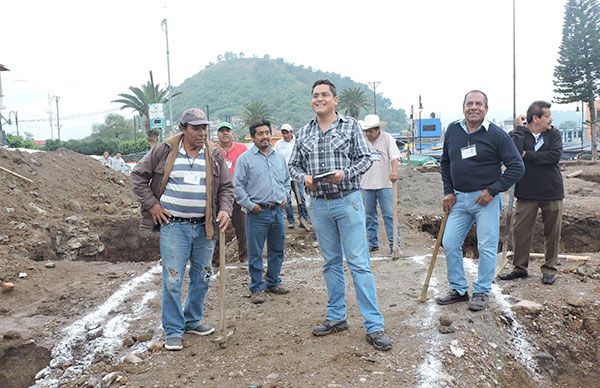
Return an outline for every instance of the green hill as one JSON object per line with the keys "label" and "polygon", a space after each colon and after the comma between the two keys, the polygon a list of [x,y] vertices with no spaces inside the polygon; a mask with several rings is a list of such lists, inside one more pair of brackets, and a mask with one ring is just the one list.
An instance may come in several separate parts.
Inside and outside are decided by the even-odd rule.
{"label": "green hill", "polygon": [[[367,92],[368,99],[372,98],[372,92],[366,84],[361,84],[335,73],[329,73],[288,63],[281,59],[270,59],[267,55],[263,58],[246,58],[227,52],[217,63],[212,63],[195,75],[187,79],[179,86],[174,88],[174,92],[182,92],[173,101],[173,115],[178,118],[187,107],[199,107],[204,109],[208,104],[211,121],[217,121],[241,116],[244,105],[254,100],[261,100],[268,106],[276,127],[286,122],[297,128],[307,123],[314,115],[310,105],[311,86],[315,80],[326,78],[336,84],[338,95],[345,89],[359,87]],[[408,125],[406,115],[403,109],[392,109],[390,100],[378,94],[377,101],[377,109],[381,119],[387,122],[386,130],[390,131],[406,129]],[[363,110],[360,114],[362,119],[367,112]]]}

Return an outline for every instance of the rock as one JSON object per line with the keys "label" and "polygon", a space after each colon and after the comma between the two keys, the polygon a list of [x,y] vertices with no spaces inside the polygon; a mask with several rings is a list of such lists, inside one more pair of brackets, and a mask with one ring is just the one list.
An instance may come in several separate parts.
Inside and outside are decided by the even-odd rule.
{"label": "rock", "polygon": [[451,325],[446,325],[448,326],[442,325],[441,324],[438,328],[439,332],[443,334],[449,334],[455,332],[456,329]]}
{"label": "rock", "polygon": [[464,350],[461,348],[457,346],[452,345],[451,344],[450,349],[452,353],[455,357],[460,358],[464,355]]}
{"label": "rock", "polygon": [[99,378],[93,376],[89,378],[85,384],[84,387],[89,388],[94,388],[100,384],[100,382]]}
{"label": "rock", "polygon": [[124,337],[123,342],[123,346],[126,347],[130,347],[134,345],[136,341],[135,340],[131,335],[128,335]]}
{"label": "rock", "polygon": [[14,227],[13,229],[18,230],[24,230],[26,228],[26,224],[22,222],[21,223],[17,223]]}
{"label": "rock", "polygon": [[116,214],[118,210],[115,204],[108,204],[104,209],[104,211],[108,214]]}
{"label": "rock", "polygon": [[515,305],[511,307],[515,311],[524,314],[534,315],[538,315],[543,309],[542,305],[536,302],[526,300],[522,300]]}
{"label": "rock", "polygon": [[270,373],[270,374],[266,376],[266,379],[271,381],[275,381],[279,379],[279,374],[277,373]]}
{"label": "rock", "polygon": [[124,376],[119,372],[111,372],[104,376],[101,381],[99,387],[102,388],[109,388],[112,383],[118,378]]}
{"label": "rock", "polygon": [[35,211],[39,214],[46,214],[47,212],[47,211],[41,208],[34,203],[32,202],[31,201],[28,205],[28,207]]}
{"label": "rock", "polygon": [[5,235],[0,235],[0,245],[3,245],[8,243],[9,241],[9,236]]}
{"label": "rock", "polygon": [[445,315],[441,315],[439,318],[439,322],[441,326],[450,326],[453,322],[453,321],[449,316]]}
{"label": "rock", "polygon": [[126,356],[125,356],[123,361],[127,363],[134,364],[138,364],[144,361],[134,353],[131,353]]}
{"label": "rock", "polygon": [[21,279],[27,279],[28,277],[27,273],[23,272],[20,272],[18,276]]}
{"label": "rock", "polygon": [[575,307],[583,307],[585,306],[585,302],[582,298],[576,297],[569,297],[566,302],[569,305]]}
{"label": "rock", "polygon": [[583,264],[577,268],[576,273],[577,274],[581,276],[591,276],[595,274],[598,270],[592,266],[588,264]]}
{"label": "rock", "polygon": [[44,266],[47,268],[55,268],[55,266],[56,266],[54,262],[50,261],[49,261],[44,264]]}
{"label": "rock", "polygon": [[10,330],[3,333],[3,338],[6,340],[17,339],[21,338],[21,334],[19,332],[12,330]]}
{"label": "rock", "polygon": [[10,282],[2,282],[0,285],[0,292],[3,293],[8,293],[14,291],[14,283]]}
{"label": "rock", "polygon": [[152,342],[148,344],[148,349],[151,353],[155,353],[159,351],[163,348],[164,344],[164,341],[155,341],[157,342]]}
{"label": "rock", "polygon": [[64,205],[66,209],[74,212],[79,213],[82,211],[82,208],[79,202],[73,199],[71,199]]}
{"label": "rock", "polygon": [[154,334],[153,331],[149,330],[148,331],[142,332],[134,335],[134,338],[139,342],[144,342],[148,341],[152,339]]}

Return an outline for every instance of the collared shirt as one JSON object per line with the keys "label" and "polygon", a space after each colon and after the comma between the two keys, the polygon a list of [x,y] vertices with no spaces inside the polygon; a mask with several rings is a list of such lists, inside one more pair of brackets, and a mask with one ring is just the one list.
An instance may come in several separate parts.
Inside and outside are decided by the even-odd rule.
{"label": "collared shirt", "polygon": [[380,131],[380,133],[373,143],[367,141],[370,150],[373,163],[371,167],[363,176],[361,182],[361,189],[367,189],[374,190],[386,188],[392,188],[392,183],[389,178],[391,171],[391,161],[400,159],[401,155],[394,138],[387,132]]}
{"label": "collared shirt", "polygon": [[[469,134],[469,131],[467,125],[466,119],[462,118],[459,122],[460,125],[467,134]],[[477,130],[479,130],[482,126],[486,132],[489,128],[489,126],[491,123],[489,120],[485,119],[484,120],[481,125]]]}
{"label": "collared shirt", "polygon": [[356,120],[352,118],[338,115],[336,119],[326,131],[322,131],[317,122],[316,118],[298,131],[296,143],[289,162],[290,172],[294,180],[302,183],[307,175],[315,175],[334,170],[342,170],[345,178],[338,184],[331,184],[323,182],[318,182],[316,191],[309,190],[310,195],[314,196],[333,193],[341,191],[355,190],[359,188],[361,175],[367,171],[372,163],[366,138]]}
{"label": "collared shirt", "polygon": [[237,159],[238,159],[241,154],[247,151],[248,147],[244,144],[236,142],[232,142],[231,146],[227,151],[219,145],[219,147],[222,151],[224,155],[226,162],[228,168],[231,175],[233,176]]}
{"label": "collared shirt", "polygon": [[282,155],[288,164],[294,147],[296,139],[294,135],[291,140],[289,142],[284,139],[283,138],[277,141],[274,147],[274,150],[278,153]]}
{"label": "collared shirt", "polygon": [[289,172],[285,161],[283,157],[275,152],[271,146],[267,155],[265,155],[254,145],[247,151],[240,156],[237,161],[234,173],[234,193],[237,203],[244,208],[251,210],[258,204],[265,204],[282,203],[285,199],[289,199],[289,194],[291,189]]}
{"label": "collared shirt", "polygon": [[182,143],[180,143],[180,147],[166,186],[164,193],[160,198],[160,203],[162,207],[174,216],[185,218],[193,218],[205,216],[206,200],[206,177],[205,168],[204,147],[200,150],[195,158],[191,158],[187,153]]}

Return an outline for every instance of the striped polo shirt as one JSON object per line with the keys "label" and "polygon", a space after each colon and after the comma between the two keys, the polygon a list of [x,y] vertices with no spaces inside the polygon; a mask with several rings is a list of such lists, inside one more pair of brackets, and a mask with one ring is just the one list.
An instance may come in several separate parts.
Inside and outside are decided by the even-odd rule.
{"label": "striped polo shirt", "polygon": [[160,199],[161,206],[173,216],[185,218],[193,218],[205,216],[206,198],[206,178],[205,167],[204,148],[200,150],[196,158],[191,158],[187,153],[182,143],[181,143],[173,168],[171,172],[164,192]]}

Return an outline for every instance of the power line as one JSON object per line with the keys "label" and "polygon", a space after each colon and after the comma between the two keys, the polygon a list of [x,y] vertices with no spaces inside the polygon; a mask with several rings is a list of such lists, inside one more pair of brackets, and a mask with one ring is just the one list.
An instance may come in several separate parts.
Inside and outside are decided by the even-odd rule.
{"label": "power line", "polygon": [[[96,116],[102,114],[111,113],[116,112],[121,110],[119,109],[111,109],[113,110],[109,110],[94,112],[83,113],[75,114],[67,116],[61,116],[60,118],[62,121],[89,117]],[[20,122],[44,122],[48,120],[47,118],[34,118],[36,119],[20,120],[18,121]]]}

